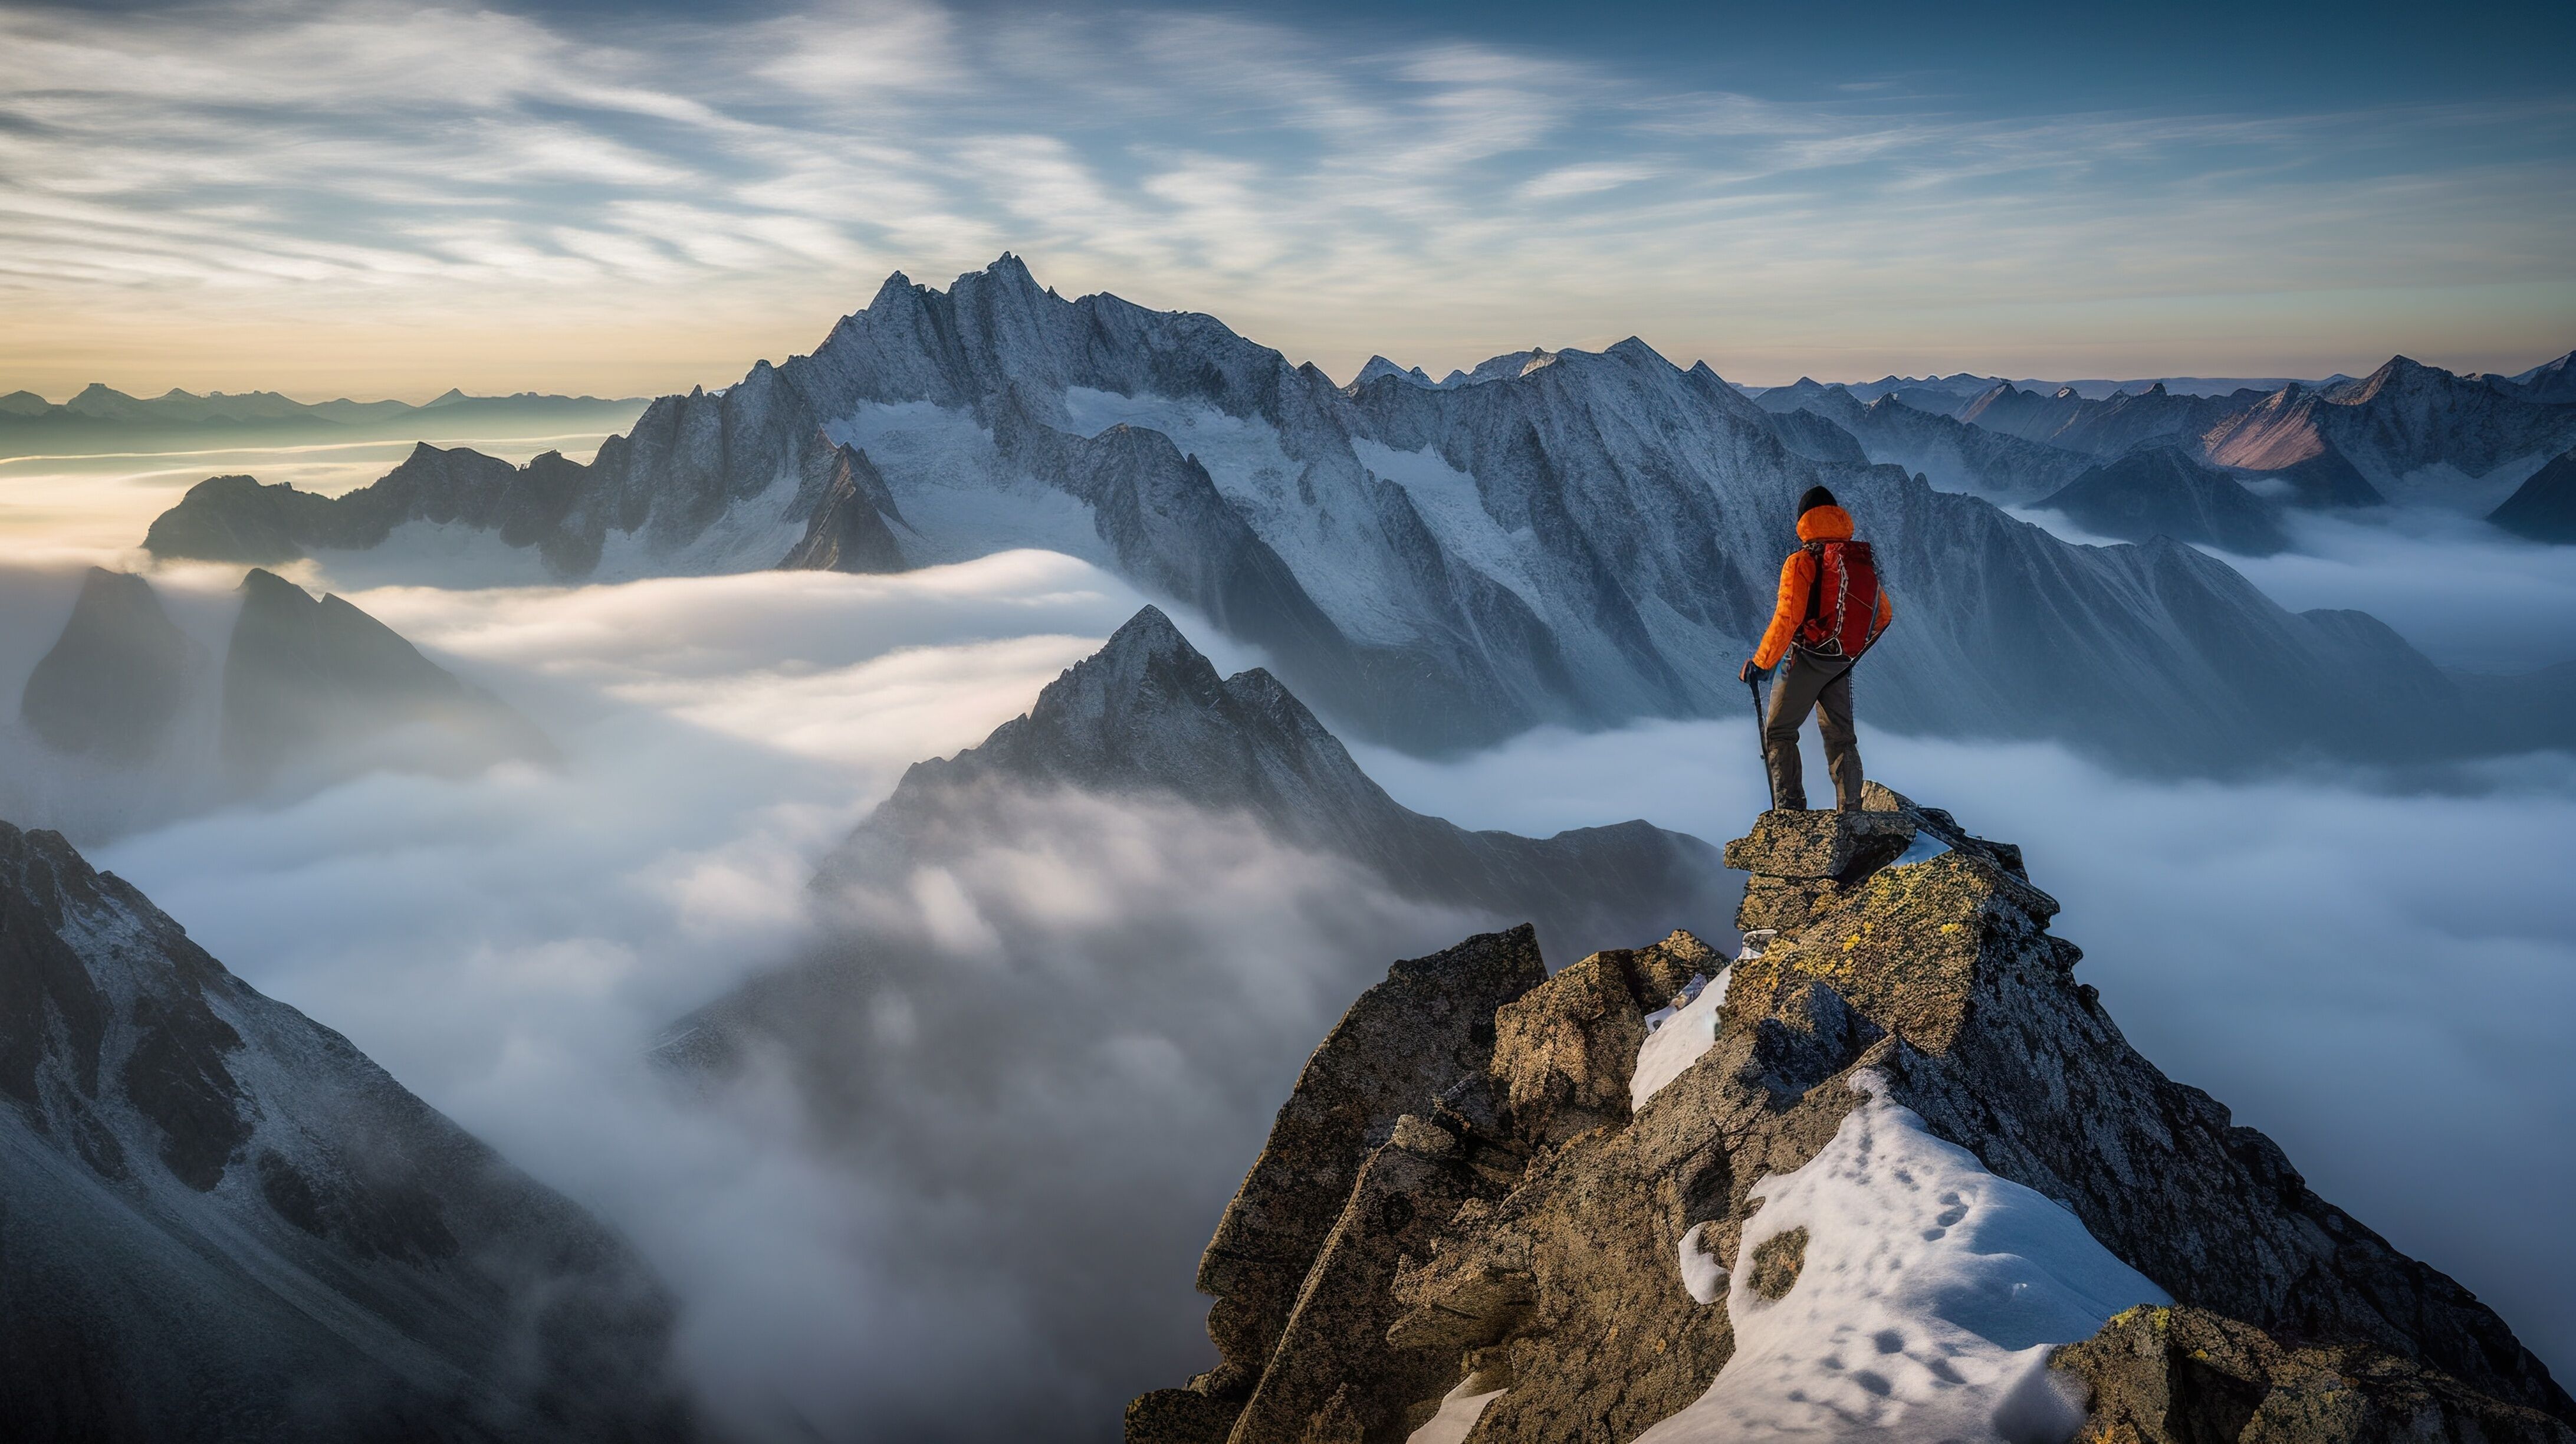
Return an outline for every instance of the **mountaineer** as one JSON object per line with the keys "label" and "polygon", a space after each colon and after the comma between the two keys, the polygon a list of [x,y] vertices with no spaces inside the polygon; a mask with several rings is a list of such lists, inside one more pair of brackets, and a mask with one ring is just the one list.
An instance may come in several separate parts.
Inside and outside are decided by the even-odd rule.
{"label": "mountaineer", "polygon": [[1892,621],[1894,607],[1879,583],[1868,543],[1853,540],[1854,522],[1824,486],[1814,486],[1800,498],[1796,531],[1802,545],[1783,562],[1774,614],[1754,656],[1741,669],[1738,678],[1755,688],[1781,666],[1763,721],[1762,737],[1774,808],[1806,808],[1797,730],[1809,708],[1815,709],[1839,809],[1859,810],[1863,779],[1854,726],[1850,668]]}

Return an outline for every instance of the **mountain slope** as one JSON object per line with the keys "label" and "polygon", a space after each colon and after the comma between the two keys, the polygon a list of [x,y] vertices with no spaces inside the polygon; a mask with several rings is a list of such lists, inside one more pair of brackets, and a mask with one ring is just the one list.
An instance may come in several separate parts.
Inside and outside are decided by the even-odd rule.
{"label": "mountain slope", "polygon": [[662,1374],[671,1306],[638,1259],[574,1205],[527,1179],[398,1085],[337,1035],[242,984],[122,879],[94,871],[59,835],[0,824],[0,1220],[0,1412],[15,1437],[114,1441],[679,1439],[690,1432]]}
{"label": "mountain slope", "polygon": [[[550,574],[565,578],[776,566],[809,533],[843,445],[867,460],[901,514],[900,555],[919,566],[1020,546],[1047,546],[1101,563],[1263,650],[1286,682],[1352,732],[1430,754],[1489,744],[1541,723],[1599,727],[1641,717],[1719,715],[1738,704],[1732,666],[1765,622],[1796,495],[1820,481],[1852,494],[1898,595],[1933,599],[1971,574],[1979,602],[1956,612],[1910,609],[1870,672],[1880,724],[1972,735],[2057,738],[2135,766],[2198,769],[2349,748],[2349,705],[2405,686],[2403,651],[2311,631],[2220,570],[2182,572],[2140,552],[2066,547],[1975,502],[1963,511],[1893,470],[1819,460],[1787,445],[1767,413],[1702,365],[1678,368],[1633,338],[1601,352],[1516,353],[1432,387],[1388,369],[1348,389],[1197,314],[1151,312],[1111,296],[1057,297],[1010,256],[940,292],[895,275],[810,355],[756,367],[735,387],[655,401],[631,437],[613,439],[536,529],[509,534],[499,510],[396,479],[320,506],[301,534],[378,547],[393,575],[436,576],[458,547],[403,549],[416,527],[506,550],[543,546]],[[252,514],[313,505],[210,483],[155,524],[155,548],[176,556],[255,529]],[[2301,658],[2260,714],[2195,705],[2254,634]],[[2482,745],[2439,711],[2407,708],[2388,717],[2368,755],[2426,756]],[[2038,681],[1992,660],[2032,640],[2052,662]],[[2162,413],[2204,404],[2151,392],[2099,404]],[[495,473],[473,495],[496,498],[512,484]]]}
{"label": "mountain slope", "polygon": [[2576,449],[2559,455],[2529,478],[2488,517],[2493,524],[2536,540],[2558,543],[2576,543]]}
{"label": "mountain slope", "polygon": [[[2476,1298],[2312,1193],[2275,1144],[2137,1055],[2072,970],[2081,952],[2046,931],[2057,904],[2028,881],[2018,848],[1987,842],[1873,783],[1867,812],[1769,812],[1726,855],[1753,875],[1737,920],[1755,943],[1728,966],[1682,939],[1583,960],[1510,996],[1480,1030],[1407,999],[1414,1027],[1370,1026],[1368,1046],[1335,1048],[1340,1033],[1369,1025],[1384,1000],[1364,994],[1298,1082],[1200,1270],[1221,1363],[1187,1385],[1138,1397],[1126,1415],[1130,1444],[1286,1444],[1314,1438],[1462,1438],[1486,1444],[1606,1437],[1674,1444],[1752,1439],[2143,1438],[2342,1444],[2361,1438],[2576,1440],[2576,1403]],[[1266,1179],[1281,1161],[1335,1159],[1325,1187],[1285,1196]],[[1492,1006],[1484,974],[1461,970],[1461,1008]],[[2341,1366],[2329,1379],[2299,1378],[2294,1349]],[[2140,1411],[2171,1434],[2118,1433]],[[2164,1354],[2167,1327],[2206,1345]],[[1478,956],[1509,945],[1487,937],[1456,950]]]}
{"label": "mountain slope", "polygon": [[530,722],[486,692],[463,682],[425,658],[399,634],[334,594],[316,599],[294,584],[256,567],[246,574],[224,666],[221,751],[242,787],[259,790],[290,773],[309,779],[337,776],[387,763],[408,770],[472,772],[504,758],[550,759],[552,748]]}
{"label": "mountain slope", "polygon": [[2288,540],[2273,509],[2229,476],[2194,460],[2184,446],[2164,445],[2143,448],[2089,470],[2036,504],[2063,513],[2090,533],[2142,542],[2158,534],[2254,557],[2287,550]]}
{"label": "mountain slope", "polygon": [[1549,951],[1567,957],[1625,925],[1674,926],[1711,908],[1721,872],[1713,849],[1696,839],[1635,821],[1533,839],[1502,832],[1474,832],[1404,809],[1370,779],[1305,707],[1264,670],[1222,678],[1159,610],[1148,607],[1123,626],[1098,652],[1047,686],[1029,712],[955,757],[915,764],[892,795],[824,865],[817,884],[827,888],[932,863],[956,850],[995,789],[1168,794],[1194,808],[1250,814],[1285,844],[1351,858],[1410,898],[1473,908],[1502,919],[1534,919]]}

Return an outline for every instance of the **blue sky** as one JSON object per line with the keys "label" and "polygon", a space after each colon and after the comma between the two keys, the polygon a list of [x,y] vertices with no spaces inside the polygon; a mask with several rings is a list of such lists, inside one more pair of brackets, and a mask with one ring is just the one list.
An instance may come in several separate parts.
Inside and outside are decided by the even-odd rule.
{"label": "blue sky", "polygon": [[1630,334],[1749,382],[1962,369],[2021,375],[2320,375],[2405,353],[2462,369],[2519,370],[2576,345],[2576,7],[1565,6],[1422,3],[1089,7],[881,0],[824,5],[420,6],[373,0],[253,0],[181,7],[0,5],[0,385],[61,395],[83,383],[424,396],[447,387],[645,392],[733,378],[754,358],[805,349],[894,268],[935,283],[1014,249],[1051,285],[1217,314],[1246,333],[1344,375],[1374,351],[1435,371],[1529,344],[1600,346]]}

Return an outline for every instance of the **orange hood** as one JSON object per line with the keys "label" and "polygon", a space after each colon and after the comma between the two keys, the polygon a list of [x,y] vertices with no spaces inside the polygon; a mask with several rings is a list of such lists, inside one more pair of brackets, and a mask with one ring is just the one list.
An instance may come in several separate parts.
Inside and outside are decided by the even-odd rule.
{"label": "orange hood", "polygon": [[1847,540],[1854,535],[1854,524],[1848,513],[1837,504],[1808,509],[1799,519],[1796,530],[1801,543],[1824,541]]}

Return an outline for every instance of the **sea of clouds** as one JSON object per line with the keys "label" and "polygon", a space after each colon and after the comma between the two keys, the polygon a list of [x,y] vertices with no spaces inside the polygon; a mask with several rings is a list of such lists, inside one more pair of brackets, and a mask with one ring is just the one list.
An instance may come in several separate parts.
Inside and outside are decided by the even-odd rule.
{"label": "sea of clouds", "polygon": [[[544,726],[566,760],[454,780],[374,774],[289,803],[235,807],[88,844],[250,982],[341,1031],[419,1094],[634,1237],[683,1302],[680,1360],[715,1413],[758,1437],[991,1437],[998,1429],[1110,1438],[1124,1397],[1207,1365],[1194,1261],[1303,1059],[1344,1004],[1394,957],[1443,946],[1486,921],[1402,901],[1340,863],[1279,848],[1242,823],[1158,806],[1028,805],[980,851],[874,906],[864,939],[811,905],[812,869],[914,761],[977,743],[1143,603],[1123,582],[1067,557],[1025,551],[890,578],[781,574],[516,590],[376,589],[351,599]],[[2576,1180],[2576,1061],[2559,1036],[2576,1006],[2576,924],[2558,860],[2576,826],[2576,764],[2557,756],[2464,769],[2443,792],[2398,791],[2367,775],[2311,774],[2232,786],[2127,780],[2054,747],[1938,743],[1863,730],[1871,774],[1987,835],[2021,843],[2115,1017],[2145,1054],[2278,1138],[2320,1192],[2490,1300],[2546,1360],[2576,1369],[2576,1261],[2559,1214]],[[1542,732],[1445,764],[1354,748],[1400,802],[1468,825],[1540,833],[1637,816],[1723,841],[1764,805],[1750,716],[1587,734]],[[2369,605],[2374,577],[2402,629],[2441,649],[2501,601],[2563,594],[2564,562],[2462,567],[2480,538],[2383,528],[2254,576],[2294,605]],[[813,958],[838,959],[854,1000],[835,1046],[759,1054],[723,1085],[677,1079],[646,1060],[669,1026],[749,979]],[[14,691],[61,621],[76,571],[1,569],[0,699]],[[1225,667],[1253,661],[1180,612],[1175,620]],[[203,599],[231,579],[192,570],[165,585]]]}

